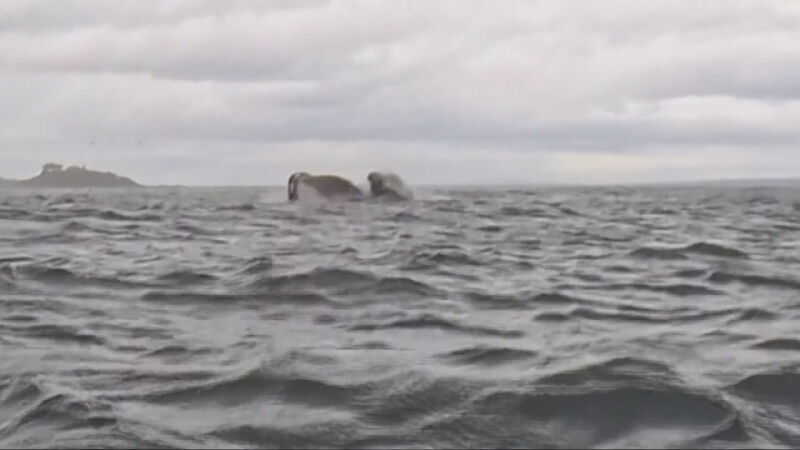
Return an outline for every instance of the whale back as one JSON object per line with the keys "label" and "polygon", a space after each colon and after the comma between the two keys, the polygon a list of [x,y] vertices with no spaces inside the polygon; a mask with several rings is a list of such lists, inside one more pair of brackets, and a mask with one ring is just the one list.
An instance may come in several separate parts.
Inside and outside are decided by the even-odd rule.
{"label": "whale back", "polygon": [[349,198],[356,198],[361,196],[362,192],[350,181],[341,177],[333,175],[313,175],[303,172],[299,172],[292,175],[289,180],[288,187],[288,196],[290,201],[297,201],[304,197],[324,199]]}

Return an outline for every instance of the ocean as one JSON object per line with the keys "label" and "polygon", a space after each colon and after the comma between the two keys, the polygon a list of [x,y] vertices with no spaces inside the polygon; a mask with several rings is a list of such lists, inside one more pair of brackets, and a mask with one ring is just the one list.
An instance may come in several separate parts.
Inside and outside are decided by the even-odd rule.
{"label": "ocean", "polygon": [[125,190],[0,190],[0,448],[500,448],[719,447],[797,448],[800,440],[800,187],[652,186],[647,187],[423,188],[412,202],[358,201],[325,205],[289,204],[283,188],[149,188]]}

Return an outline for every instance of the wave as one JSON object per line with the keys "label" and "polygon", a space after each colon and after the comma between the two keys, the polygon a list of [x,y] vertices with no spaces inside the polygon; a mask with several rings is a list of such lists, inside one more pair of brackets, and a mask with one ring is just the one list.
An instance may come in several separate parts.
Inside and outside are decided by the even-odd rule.
{"label": "wave", "polygon": [[[509,390],[494,392],[484,396],[465,414],[445,426],[450,430],[458,428],[474,433],[478,446],[489,445],[488,436],[504,436],[494,446],[513,446],[585,448],[592,447],[666,447],[685,446],[699,440],[706,440],[737,427],[738,418],[732,406],[718,399],[702,394],[684,390],[676,386],[666,386],[659,388],[633,387],[619,387],[599,390],[588,387],[565,391],[545,390]],[[502,424],[487,418],[502,417]],[[662,431],[678,429],[680,433]],[[738,438],[745,440],[749,437],[745,435]],[[436,424],[440,429],[444,424]]]}
{"label": "wave", "polygon": [[353,270],[332,268],[317,268],[308,272],[279,276],[269,276],[261,278],[251,284],[255,287],[268,287],[274,289],[289,289],[299,287],[308,287],[335,288],[341,286],[358,286],[371,285],[376,281],[377,277],[369,273],[361,272]]}
{"label": "wave", "polygon": [[70,220],[61,226],[59,230],[60,233],[78,233],[83,232],[103,234],[110,234],[107,230],[98,228],[94,228],[82,222],[74,220]]}
{"label": "wave", "polygon": [[693,278],[697,279],[702,278],[708,275],[708,269],[683,269],[677,271],[673,273],[673,276],[680,278]]}
{"label": "wave", "polygon": [[547,385],[578,385],[596,383],[602,381],[613,383],[640,382],[650,385],[655,382],[660,382],[667,385],[679,383],[681,377],[667,364],[659,361],[630,357],[618,357],[604,360],[594,363],[582,365],[574,369],[566,370],[540,378],[536,383]]}
{"label": "wave", "polygon": [[0,237],[0,243],[4,242],[11,243],[16,246],[51,244],[78,244],[87,241],[89,238],[85,236],[76,236],[73,234],[67,234],[59,232],[55,232],[53,233],[46,233],[38,234],[28,233],[23,237]]}
{"label": "wave", "polygon": [[443,359],[457,364],[476,365],[496,365],[526,360],[530,359],[538,355],[535,351],[505,347],[475,346],[449,352],[439,356]]}
{"label": "wave", "polygon": [[715,271],[709,276],[708,280],[715,283],[726,284],[736,282],[755,287],[768,287],[795,290],[800,290],[800,280],[780,277],[754,274],[744,274],[721,271]]}
{"label": "wave", "polygon": [[[33,321],[25,320],[16,320],[14,325],[0,325],[0,329],[5,333],[19,335],[23,335],[31,339],[44,339],[60,343],[68,343],[84,345],[94,345],[101,346],[106,345],[106,339],[98,335],[81,330],[76,327],[72,326],[52,324],[28,324]],[[18,319],[25,316],[17,316]]]}
{"label": "wave", "polygon": [[41,384],[26,377],[18,377],[0,384],[0,443],[4,447],[12,448],[21,447],[40,447],[47,448],[57,445],[61,441],[54,438],[51,433],[41,433],[45,429],[68,429],[73,431],[82,430],[95,432],[116,427],[119,420],[114,416],[110,405],[102,402],[77,396],[62,389],[44,388]]}
{"label": "wave", "polygon": [[539,251],[542,247],[542,241],[538,239],[532,238],[515,238],[514,241],[518,247],[524,250],[531,251]]}
{"label": "wave", "polygon": [[716,394],[684,388],[682,379],[666,365],[658,362],[628,358],[618,358],[564,372],[560,372],[529,383],[494,388],[468,389],[448,409],[449,413],[431,416],[422,428],[421,435],[425,442],[435,442],[437,447],[482,448],[488,447],[541,448],[649,447],[722,446],[733,444],[746,445],[752,440],[735,407]]}
{"label": "wave", "polygon": [[387,322],[377,323],[364,323],[353,325],[349,329],[353,331],[367,331],[371,332],[384,330],[401,329],[410,329],[414,330],[427,329],[434,329],[479,336],[488,336],[512,338],[519,338],[524,336],[524,332],[517,330],[504,330],[493,328],[462,324],[454,320],[449,320],[433,314],[423,314],[415,316]]}
{"label": "wave", "polygon": [[16,263],[25,263],[32,262],[33,258],[26,256],[5,256],[0,258],[0,265],[5,266]]}
{"label": "wave", "polygon": [[240,301],[252,301],[255,297],[251,294],[239,294],[223,293],[201,292],[169,291],[156,290],[147,292],[140,297],[141,301],[156,302],[185,303],[230,303]]}
{"label": "wave", "polygon": [[648,259],[666,260],[670,261],[683,260],[687,260],[690,258],[679,249],[665,248],[643,247],[630,252],[630,256],[637,258]]}
{"label": "wave", "polygon": [[785,405],[793,408],[800,414],[800,376],[794,368],[790,371],[755,374],[747,377],[730,387],[730,390],[738,395],[769,404]]}
{"label": "wave", "polygon": [[568,304],[577,304],[592,303],[589,301],[578,297],[556,292],[552,292],[548,293],[542,293],[535,295],[529,299],[529,302],[535,304],[555,304],[559,305]]}
{"label": "wave", "polygon": [[249,203],[245,203],[245,204],[225,206],[221,206],[216,208],[217,211],[229,211],[250,212],[254,211],[257,209],[255,205]]}
{"label": "wave", "polygon": [[69,235],[83,233],[92,236],[100,235],[101,236],[129,236],[133,232],[141,230],[142,226],[138,223],[126,223],[120,226],[112,227],[108,225],[102,226],[93,226],[78,220],[73,219],[68,221],[60,227],[58,234]]}
{"label": "wave", "polygon": [[7,378],[0,378],[0,413],[3,413],[0,417],[0,427],[4,428],[5,422],[27,403],[31,402],[43,395],[42,389],[35,383],[21,377],[11,377]]}
{"label": "wave", "polygon": [[170,344],[147,352],[145,356],[152,357],[169,357],[171,358],[176,357],[191,358],[191,357],[213,353],[213,350],[208,348],[195,349],[182,345],[178,345]]}
{"label": "wave", "polygon": [[401,211],[401,212],[396,213],[389,218],[390,221],[401,223],[410,223],[419,222],[423,220],[423,218],[413,213]]}
{"label": "wave", "polygon": [[622,274],[629,274],[634,272],[633,268],[623,265],[611,265],[603,268],[603,272]]}
{"label": "wave", "polygon": [[625,283],[621,284],[608,284],[597,287],[600,290],[616,291],[619,290],[628,290],[645,291],[659,293],[663,293],[679,297],[704,296],[718,296],[725,295],[725,292],[700,285],[688,284],[683,283],[675,284],[662,284],[664,285],[641,283]]}
{"label": "wave", "polygon": [[738,312],[726,309],[722,310],[681,312],[675,311],[658,311],[632,310],[620,307],[616,310],[606,310],[589,307],[577,307],[565,312],[549,311],[540,313],[535,316],[533,320],[544,322],[562,322],[577,319],[584,319],[602,322],[661,323],[668,323],[683,324],[691,322],[700,322],[716,318],[729,316]]}
{"label": "wave", "polygon": [[26,314],[13,314],[7,315],[1,319],[6,322],[19,323],[25,323],[36,322],[39,318],[37,316]]}
{"label": "wave", "polygon": [[247,274],[260,274],[268,271],[272,269],[274,265],[274,263],[272,259],[268,257],[259,257],[255,258],[250,258],[244,265],[244,267],[240,271],[240,273]]}
{"label": "wave", "polygon": [[569,314],[562,313],[556,312],[543,312],[536,315],[533,320],[541,322],[562,322],[569,321],[571,318]]}
{"label": "wave", "polygon": [[375,294],[380,295],[397,295],[426,298],[442,294],[439,290],[427,284],[406,277],[381,277],[371,273],[345,269],[319,268],[311,271],[291,275],[262,277],[251,284],[252,287],[265,288],[285,292],[300,289],[317,288],[341,295]]}
{"label": "wave", "polygon": [[138,289],[153,286],[150,284],[129,281],[113,277],[96,276],[80,274],[65,268],[37,263],[32,264],[25,264],[14,267],[14,271],[18,278],[26,280],[39,282],[47,284],[57,284],[62,286],[79,287],[91,287],[117,289]]}
{"label": "wave", "polygon": [[749,255],[743,251],[708,242],[698,242],[687,246],[674,248],[664,247],[645,247],[639,248],[631,252],[629,256],[645,259],[670,260],[676,261],[689,259],[687,254],[697,254],[702,255],[736,259],[748,259]]}
{"label": "wave", "polygon": [[168,273],[157,277],[158,281],[180,286],[187,285],[204,284],[215,281],[218,278],[213,275],[208,274],[187,269],[188,270],[181,270]]}
{"label": "wave", "polygon": [[360,448],[354,441],[356,435],[355,426],[351,424],[344,424],[333,420],[328,422],[316,423],[309,426],[291,427],[266,424],[253,425],[247,424],[224,427],[212,433],[213,437],[221,439],[225,443],[233,442],[247,447],[264,448]]}
{"label": "wave", "polygon": [[4,289],[11,290],[16,288],[15,275],[12,267],[8,265],[0,265],[0,286]]}
{"label": "wave", "polygon": [[474,292],[475,291],[466,293],[466,298],[477,306],[482,309],[496,309],[500,310],[517,309],[527,309],[531,308],[530,303],[524,300],[511,295],[493,294],[490,293]]}
{"label": "wave", "polygon": [[28,211],[23,209],[11,208],[0,208],[0,220],[20,220],[29,218],[33,215]]}
{"label": "wave", "polygon": [[134,214],[124,213],[112,210],[105,210],[101,211],[95,212],[94,216],[104,220],[111,221],[142,222],[159,222],[163,221],[163,217],[157,214],[147,213]]}
{"label": "wave", "polygon": [[398,426],[411,427],[422,424],[434,417],[445,415],[450,411],[459,410],[468,404],[482,388],[482,384],[463,379],[443,377],[435,377],[419,372],[404,372],[385,379],[376,381],[367,385],[368,389],[360,395],[356,404],[359,408],[359,419],[373,426]]}
{"label": "wave", "polygon": [[756,349],[771,350],[796,351],[800,351],[800,340],[791,338],[779,338],[777,339],[773,339],[762,341],[752,346]]}
{"label": "wave", "polygon": [[149,213],[125,212],[110,209],[78,208],[71,206],[67,208],[51,208],[46,212],[32,210],[14,209],[6,209],[0,208],[0,219],[17,220],[27,220],[37,222],[55,222],[73,219],[81,219],[92,218],[99,219],[110,222],[159,222],[163,221],[163,217],[157,214]]}
{"label": "wave", "polygon": [[193,237],[200,236],[212,236],[218,234],[213,231],[195,224],[185,223],[185,222],[174,225],[174,230],[182,232],[189,233],[189,236]]}
{"label": "wave", "polygon": [[736,315],[728,322],[731,323],[753,321],[764,322],[776,320],[780,318],[779,314],[759,308],[743,308],[731,311]]}
{"label": "wave", "polygon": [[421,270],[427,270],[441,266],[480,266],[485,265],[465,252],[458,250],[452,250],[448,251],[444,250],[435,252],[425,251],[419,252],[413,255],[406,268]]}
{"label": "wave", "polygon": [[566,318],[575,318],[614,322],[613,321],[637,322],[648,323],[660,323],[667,322],[670,320],[662,317],[656,317],[640,314],[617,312],[606,312],[596,309],[579,307],[566,314]]}
{"label": "wave", "polygon": [[693,253],[728,258],[740,258],[745,259],[750,258],[748,254],[740,250],[712,243],[704,242],[697,242],[682,249],[689,253]]}
{"label": "wave", "polygon": [[485,225],[477,228],[480,231],[488,233],[499,233],[503,231],[504,227],[497,225]]}
{"label": "wave", "polygon": [[481,309],[532,309],[538,306],[545,305],[558,305],[589,304],[594,303],[586,299],[557,292],[550,292],[534,294],[519,294],[515,295],[503,294],[493,294],[484,292],[470,291],[465,294],[466,298]]}
{"label": "wave", "polygon": [[538,208],[522,208],[511,206],[506,206],[501,208],[498,212],[500,216],[515,217],[522,217],[545,218],[556,219],[557,215],[544,209]]}
{"label": "wave", "polygon": [[197,407],[204,404],[210,404],[224,406],[258,403],[268,400],[294,403],[309,407],[338,407],[351,401],[359,392],[359,387],[342,386],[309,378],[290,376],[268,372],[261,368],[257,368],[214,380],[205,381],[188,386],[176,387],[145,394],[147,400],[156,403]]}
{"label": "wave", "polygon": [[195,292],[155,290],[147,292],[139,298],[143,301],[150,302],[187,304],[198,303],[217,304],[222,305],[245,302],[265,305],[278,304],[310,305],[335,304],[333,300],[321,294],[300,291],[288,293],[272,292],[250,292],[234,293],[222,292],[218,293],[210,292]]}
{"label": "wave", "polygon": [[581,216],[582,214],[576,210],[570,208],[557,205],[551,205],[554,207],[561,213],[567,216]]}

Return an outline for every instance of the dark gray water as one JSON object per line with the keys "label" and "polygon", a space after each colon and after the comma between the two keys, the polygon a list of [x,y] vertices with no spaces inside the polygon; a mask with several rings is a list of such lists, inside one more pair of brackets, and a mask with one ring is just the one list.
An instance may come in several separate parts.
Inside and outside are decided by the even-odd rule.
{"label": "dark gray water", "polygon": [[411,203],[356,202],[322,208],[286,204],[283,189],[152,189],[92,192],[0,191],[0,447],[259,447],[263,448],[620,447],[800,447],[800,190],[785,188],[600,188],[508,190],[425,190]]}

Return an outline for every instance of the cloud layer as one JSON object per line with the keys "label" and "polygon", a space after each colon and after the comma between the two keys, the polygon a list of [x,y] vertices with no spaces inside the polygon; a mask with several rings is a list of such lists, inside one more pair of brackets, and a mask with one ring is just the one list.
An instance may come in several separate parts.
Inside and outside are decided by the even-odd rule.
{"label": "cloud layer", "polygon": [[468,183],[605,182],[756,176],[792,176],[800,173],[800,4],[794,1],[606,1],[602,2],[513,0],[474,2],[436,0],[429,2],[343,1],[185,0],[141,2],[10,0],[0,3],[0,95],[6,100],[0,107],[1,176],[25,176],[46,160],[81,163],[122,172],[148,183],[229,184],[282,184],[293,170],[332,171],[359,178],[375,168],[396,170],[415,183]]}

